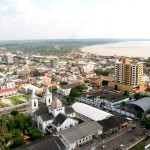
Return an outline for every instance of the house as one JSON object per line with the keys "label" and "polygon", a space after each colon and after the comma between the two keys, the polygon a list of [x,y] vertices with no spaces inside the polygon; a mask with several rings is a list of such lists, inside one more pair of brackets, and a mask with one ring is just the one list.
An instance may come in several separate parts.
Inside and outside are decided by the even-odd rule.
{"label": "house", "polygon": [[72,150],[77,148],[77,147],[85,144],[86,143],[90,142],[93,138],[99,136],[97,135],[101,135],[103,131],[103,127],[101,125],[94,121],[87,121],[85,122],[80,124],[74,127],[72,127],[66,130],[62,131],[61,131],[58,133],[66,143],[68,143],[69,146]]}
{"label": "house", "polygon": [[5,97],[17,94],[17,89],[15,88],[4,88],[6,89],[1,89],[0,92],[0,97]]}
{"label": "house", "polygon": [[54,131],[59,132],[60,130],[64,130],[78,124],[78,120],[74,119],[75,115],[76,116],[74,111],[72,107],[67,107],[63,106],[61,101],[57,98],[56,97],[53,101],[52,98],[52,93],[50,93],[48,88],[47,88],[44,95],[44,102],[38,103],[38,101],[36,96],[33,91],[29,101],[30,105],[30,112],[31,112],[33,116],[33,120],[36,124],[39,130],[44,134],[48,132],[52,132]]}
{"label": "house", "polygon": [[25,84],[21,86],[21,89],[27,93],[32,93],[32,91],[36,93],[36,94],[40,94],[43,93],[43,88],[40,88],[31,84]]}

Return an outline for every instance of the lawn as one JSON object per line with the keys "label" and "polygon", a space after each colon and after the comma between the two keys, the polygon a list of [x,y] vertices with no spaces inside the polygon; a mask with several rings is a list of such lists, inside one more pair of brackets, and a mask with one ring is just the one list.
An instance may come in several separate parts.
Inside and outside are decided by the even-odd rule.
{"label": "lawn", "polygon": [[0,108],[9,107],[9,105],[4,103],[0,100]]}
{"label": "lawn", "polygon": [[29,101],[29,95],[23,94],[25,95],[19,95],[6,98],[11,101],[11,103],[15,105],[25,103]]}

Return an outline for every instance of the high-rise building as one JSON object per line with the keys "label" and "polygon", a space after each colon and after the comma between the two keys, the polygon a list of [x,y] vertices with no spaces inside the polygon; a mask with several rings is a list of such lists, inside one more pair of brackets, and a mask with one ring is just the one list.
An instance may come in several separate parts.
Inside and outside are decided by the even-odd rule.
{"label": "high-rise building", "polygon": [[13,58],[12,54],[6,54],[2,57],[4,58],[4,63],[7,64],[12,64],[13,62]]}
{"label": "high-rise building", "polygon": [[54,69],[58,68],[59,60],[58,58],[55,58],[50,60],[51,68],[55,68]]}
{"label": "high-rise building", "polygon": [[143,70],[143,63],[139,62],[140,63],[134,63],[130,62],[130,60],[126,58],[121,61],[119,61],[117,60],[115,64],[115,79],[114,79],[116,83],[119,83],[127,85],[135,86],[140,85],[142,84]]}

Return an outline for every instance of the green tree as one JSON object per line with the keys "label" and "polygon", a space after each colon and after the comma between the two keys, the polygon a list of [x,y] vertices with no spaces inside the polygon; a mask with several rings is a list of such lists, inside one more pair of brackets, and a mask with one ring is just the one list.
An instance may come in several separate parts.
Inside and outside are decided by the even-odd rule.
{"label": "green tree", "polygon": [[19,113],[18,110],[13,110],[12,112],[11,110],[11,115],[15,116],[16,115]]}
{"label": "green tree", "polygon": [[4,138],[6,143],[10,140],[12,139],[12,134],[10,133],[5,133],[3,137]]}
{"label": "green tree", "polygon": [[36,140],[41,138],[42,137],[42,133],[40,131],[33,127],[29,127],[28,130],[28,134],[31,138],[31,140]]}
{"label": "green tree", "polygon": [[84,80],[85,83],[89,83],[90,81],[86,79],[87,80]]}
{"label": "green tree", "polygon": [[143,118],[143,112],[139,111],[138,111],[136,115],[138,118]]}
{"label": "green tree", "polygon": [[58,90],[57,86],[52,86],[52,91],[55,92]]}
{"label": "green tree", "polygon": [[110,81],[104,80],[102,82],[103,87],[104,86],[108,86],[109,82]]}
{"label": "green tree", "polygon": [[142,118],[140,122],[141,126],[142,126],[146,128],[146,129],[150,129],[150,118],[143,118],[143,120]]}
{"label": "green tree", "polygon": [[124,100],[122,103],[122,106],[125,106],[126,104],[126,102]]}
{"label": "green tree", "polygon": [[72,67],[77,67],[78,65],[79,64],[73,63],[72,62]]}
{"label": "green tree", "polygon": [[129,91],[125,90],[123,94],[125,96],[129,97]]}
{"label": "green tree", "polygon": [[134,93],[136,94],[134,96],[137,101],[139,99],[142,98],[142,94],[138,93]]}
{"label": "green tree", "polygon": [[75,86],[75,87],[71,89],[69,96],[73,97],[77,97],[82,95],[84,91],[85,92],[87,89],[86,85],[77,85],[79,86]]}
{"label": "green tree", "polygon": [[59,83],[61,84],[59,85],[67,85],[68,83],[64,81],[63,81]]}
{"label": "green tree", "polygon": [[25,144],[25,139],[24,141],[23,137],[19,136],[15,138],[14,137],[13,143],[13,147],[18,147],[24,144]]}
{"label": "green tree", "polygon": [[67,103],[70,104],[74,103],[75,102],[75,98],[71,96],[68,96],[66,99]]}
{"label": "green tree", "polygon": [[32,73],[33,78],[34,77],[38,77],[42,75],[41,74],[38,70],[34,70]]}

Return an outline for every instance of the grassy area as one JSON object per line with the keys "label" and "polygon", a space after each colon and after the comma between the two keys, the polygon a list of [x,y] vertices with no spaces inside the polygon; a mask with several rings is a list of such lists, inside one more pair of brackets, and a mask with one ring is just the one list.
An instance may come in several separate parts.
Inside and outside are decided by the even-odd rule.
{"label": "grassy area", "polygon": [[0,108],[9,107],[9,105],[4,103],[0,100]]}
{"label": "grassy area", "polygon": [[29,95],[23,94],[25,95],[19,95],[6,98],[11,101],[11,103],[15,105],[25,103],[29,101]]}
{"label": "grassy area", "polygon": [[149,138],[147,138],[145,139],[139,143],[135,146],[130,149],[131,150],[144,150],[144,149],[146,142]]}

